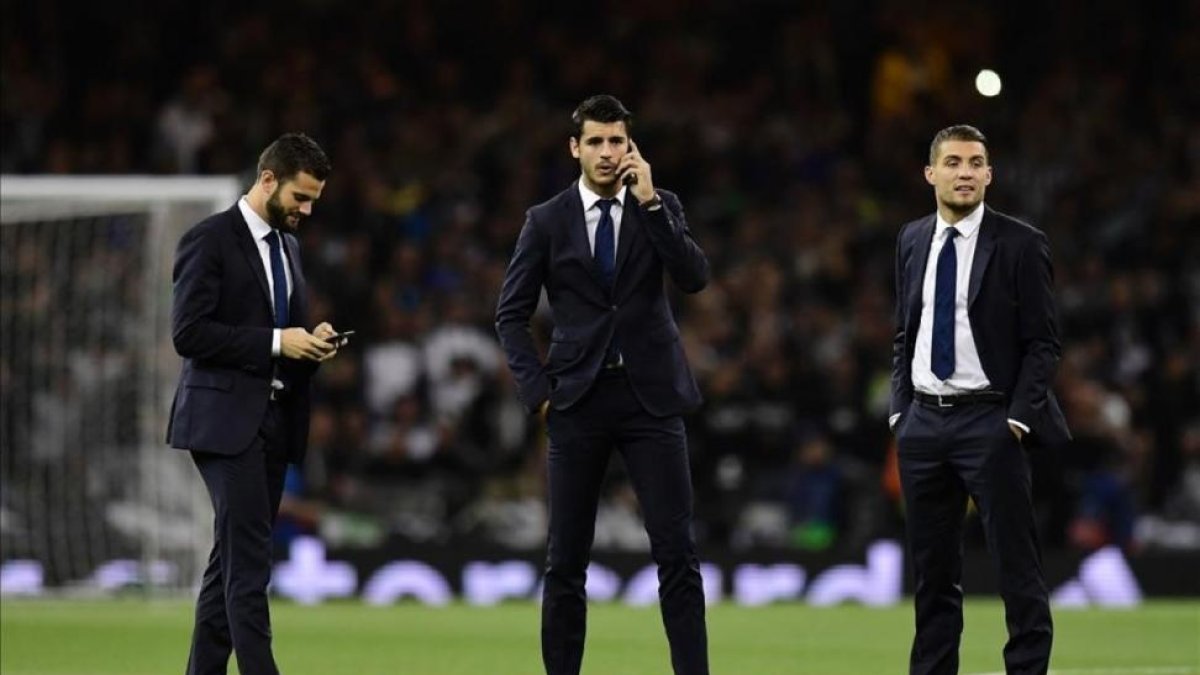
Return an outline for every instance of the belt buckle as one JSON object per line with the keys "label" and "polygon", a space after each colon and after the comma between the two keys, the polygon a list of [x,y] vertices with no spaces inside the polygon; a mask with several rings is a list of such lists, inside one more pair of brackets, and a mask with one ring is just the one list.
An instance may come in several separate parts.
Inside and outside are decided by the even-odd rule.
{"label": "belt buckle", "polygon": [[937,404],[939,408],[950,408],[954,407],[953,403],[943,403],[943,394],[939,393],[936,394],[937,398]]}

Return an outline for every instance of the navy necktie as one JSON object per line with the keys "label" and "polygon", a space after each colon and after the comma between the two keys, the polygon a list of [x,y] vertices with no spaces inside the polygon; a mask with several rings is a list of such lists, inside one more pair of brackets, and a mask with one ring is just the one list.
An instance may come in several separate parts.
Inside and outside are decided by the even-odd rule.
{"label": "navy necktie", "polygon": [[615,248],[614,223],[609,209],[618,203],[616,199],[600,199],[595,203],[600,210],[600,218],[595,234],[594,259],[605,285],[606,290],[612,290],[615,273]]}
{"label": "navy necktie", "polygon": [[[616,199],[599,199],[596,204],[600,209],[600,218],[595,235],[594,258],[608,292],[612,293],[615,274],[615,228],[610,209],[619,203]],[[615,335],[607,347],[604,360],[605,365],[615,365],[621,362],[620,350]]]}
{"label": "navy necktie", "polygon": [[289,313],[287,283],[280,243],[280,235],[276,229],[266,236],[269,248],[271,269],[273,285],[273,297],[275,312],[275,326],[280,329],[289,326]]}
{"label": "navy necktie", "polygon": [[931,359],[931,371],[941,380],[948,380],[955,370],[955,320],[957,265],[955,238],[959,233],[955,227],[949,227],[945,233],[945,241],[938,257],[936,271]]}

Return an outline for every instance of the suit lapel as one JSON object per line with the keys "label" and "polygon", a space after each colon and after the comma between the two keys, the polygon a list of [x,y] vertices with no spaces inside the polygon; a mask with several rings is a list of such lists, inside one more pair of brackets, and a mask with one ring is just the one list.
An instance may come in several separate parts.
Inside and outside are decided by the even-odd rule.
{"label": "suit lapel", "polygon": [[582,201],[579,193],[577,184],[568,189],[564,205],[566,212],[564,220],[567,224],[568,236],[571,248],[585,262],[585,266],[599,290],[603,292],[604,288],[603,278],[595,262],[588,236]]}
{"label": "suit lapel", "polygon": [[291,326],[306,326],[307,320],[306,284],[299,263],[299,253],[298,244],[294,236],[286,234],[282,237],[286,244],[288,255],[287,259],[292,279],[292,291],[289,301],[289,314]]}
{"label": "suit lapel", "polygon": [[920,315],[925,275],[936,222],[936,215],[931,215],[917,225],[914,230],[911,256],[908,267],[910,274],[908,280],[908,304],[910,316],[915,317],[914,326]]}
{"label": "suit lapel", "polygon": [[635,198],[627,190],[624,205],[622,209],[622,221],[618,236],[613,285],[615,289],[621,278],[621,272],[624,264],[630,254],[634,233],[641,228],[640,210],[631,206]]}
{"label": "suit lapel", "polygon": [[985,207],[985,213],[980,225],[979,236],[974,255],[968,289],[968,309],[973,304],[979,292],[983,276],[995,248],[995,227],[991,210]]}
{"label": "suit lapel", "polygon": [[236,204],[233,209],[234,217],[230,220],[233,226],[235,238],[245,257],[247,263],[258,282],[262,292],[262,298],[266,301],[269,311],[273,305],[270,291],[259,250],[250,232],[249,227]]}

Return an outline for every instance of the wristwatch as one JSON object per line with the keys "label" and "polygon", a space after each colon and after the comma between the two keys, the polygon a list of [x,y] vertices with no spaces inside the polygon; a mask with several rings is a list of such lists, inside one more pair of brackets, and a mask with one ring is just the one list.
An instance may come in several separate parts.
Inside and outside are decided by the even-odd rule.
{"label": "wristwatch", "polygon": [[639,205],[643,208],[649,211],[654,211],[662,208],[663,200],[656,191],[653,197],[645,202],[639,202]]}

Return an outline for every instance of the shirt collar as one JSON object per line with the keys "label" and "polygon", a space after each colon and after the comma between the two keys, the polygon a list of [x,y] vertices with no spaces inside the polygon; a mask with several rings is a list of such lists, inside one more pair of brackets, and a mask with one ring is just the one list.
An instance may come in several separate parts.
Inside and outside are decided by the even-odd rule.
{"label": "shirt collar", "polygon": [[[585,213],[589,211],[602,197],[591,190],[586,186],[584,181],[581,177],[577,184]],[[622,186],[614,198],[616,199],[619,205],[623,208],[627,190],[627,186]]]}
{"label": "shirt collar", "polygon": [[[958,231],[961,238],[968,239],[976,234],[979,230],[985,209],[983,201],[970,213],[953,225]],[[950,226],[948,222],[944,220],[939,211],[936,218],[936,236],[941,237]]]}
{"label": "shirt collar", "polygon": [[246,196],[242,196],[238,203],[238,207],[242,214],[244,219],[248,226],[253,238],[257,242],[262,240],[270,234],[274,229],[255,212],[249,204]]}

